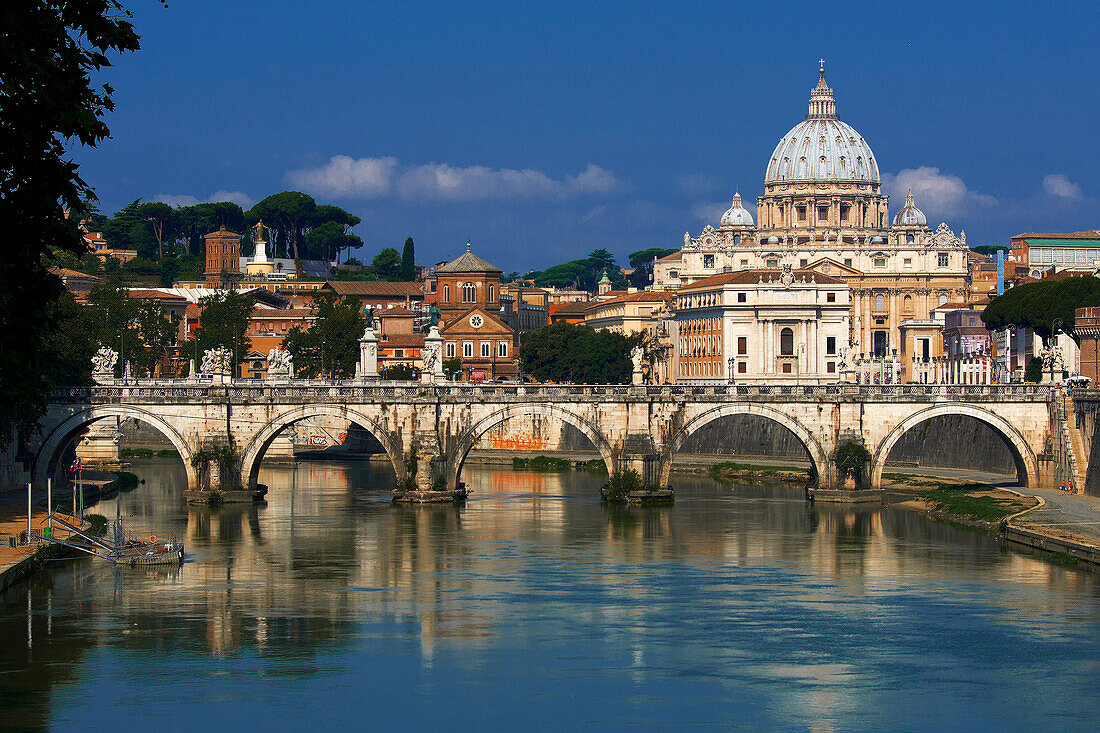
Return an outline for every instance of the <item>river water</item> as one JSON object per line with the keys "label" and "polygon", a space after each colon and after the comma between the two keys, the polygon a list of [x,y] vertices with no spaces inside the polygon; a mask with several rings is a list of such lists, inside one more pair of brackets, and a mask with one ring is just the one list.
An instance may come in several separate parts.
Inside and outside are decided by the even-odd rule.
{"label": "river water", "polygon": [[[117,500],[129,526],[184,538],[189,556],[181,569],[119,569],[94,559],[63,562],[7,593],[0,608],[0,722],[6,727],[77,729],[283,729],[347,723],[356,729],[523,728],[735,726],[756,729],[868,730],[1095,730],[1100,707],[1100,573],[1063,568],[1005,548],[990,537],[930,522],[905,512],[806,505],[796,489],[722,484],[689,475],[676,475],[677,504],[662,508],[611,508],[597,501],[600,477],[580,472],[545,474],[466,465],[463,477],[475,492],[464,507],[391,505],[392,470],[371,464],[302,463],[296,468],[265,467],[260,480],[272,487],[266,505],[209,509],[184,506],[182,464],[150,461],[133,468],[147,483]],[[113,518],[113,499],[96,510]]]}

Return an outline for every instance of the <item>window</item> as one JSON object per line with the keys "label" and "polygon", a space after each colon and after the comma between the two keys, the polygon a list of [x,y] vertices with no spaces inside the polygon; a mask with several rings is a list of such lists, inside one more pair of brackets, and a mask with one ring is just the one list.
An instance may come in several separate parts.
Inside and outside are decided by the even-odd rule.
{"label": "window", "polygon": [[853,262],[851,258],[845,258],[843,261],[844,265],[851,267]]}
{"label": "window", "polygon": [[740,265],[741,265],[741,269],[748,269],[749,267],[749,261],[746,259],[742,259]]}
{"label": "window", "polygon": [[747,362],[738,362],[738,373],[743,374],[747,373]]}
{"label": "window", "polygon": [[703,268],[713,268],[715,265],[715,255],[704,255]]}
{"label": "window", "polygon": [[796,208],[798,219],[798,221],[803,222],[806,220],[806,206],[798,206]]}
{"label": "window", "polygon": [[836,372],[836,367],[835,362],[830,361],[826,363],[826,372],[831,374]]}
{"label": "window", "polygon": [[508,341],[499,341],[498,344],[497,356],[500,358],[506,358],[508,355]]}
{"label": "window", "polygon": [[794,355],[794,334],[792,328],[783,328],[780,333],[780,351],[781,355],[786,356]]}
{"label": "window", "polygon": [[948,298],[946,294],[940,294],[939,297],[938,304],[942,306],[943,305],[947,303]]}
{"label": "window", "polygon": [[454,342],[446,342],[446,358],[454,358],[456,351],[456,346]]}
{"label": "window", "polygon": [[678,278],[679,276],[678,270],[670,270],[669,273],[669,277],[672,278]]}
{"label": "window", "polygon": [[738,355],[747,355],[747,337],[742,336],[737,338],[737,351]]}
{"label": "window", "polygon": [[836,336],[830,336],[826,338],[826,355],[836,355]]}
{"label": "window", "polygon": [[828,292],[826,295],[826,303],[836,303],[836,292]]}
{"label": "window", "polygon": [[769,269],[777,269],[779,264],[779,263],[777,258],[768,258],[766,261],[766,267]]}
{"label": "window", "polygon": [[495,286],[491,284],[488,287],[488,301],[493,302],[495,298]]}
{"label": "window", "polygon": [[806,267],[808,263],[808,259],[804,258],[801,258],[799,262],[799,267],[803,269],[806,268]]}
{"label": "window", "polygon": [[482,358],[491,358],[491,343],[488,341],[482,341],[480,345],[480,354]]}
{"label": "window", "polygon": [[468,342],[463,342],[463,354],[462,354],[464,358],[472,358],[473,354],[473,342],[466,341]]}
{"label": "window", "polygon": [[969,326],[974,327],[976,324],[976,319],[973,317],[969,317]]}
{"label": "window", "polygon": [[912,267],[912,259],[910,258],[904,258],[903,261],[903,267],[907,269],[911,269]]}
{"label": "window", "polygon": [[938,267],[948,267],[949,263],[949,257],[948,253],[938,253]]}
{"label": "window", "polygon": [[873,260],[873,266],[879,268],[886,268],[886,257],[874,257]]}
{"label": "window", "polygon": [[743,292],[737,292],[737,303],[743,303],[747,302],[747,293]]}
{"label": "window", "polygon": [[827,206],[823,206],[818,208],[818,220],[828,220],[829,210]]}
{"label": "window", "polygon": [[849,217],[850,208],[851,208],[849,204],[841,204],[841,221],[848,221]]}
{"label": "window", "polygon": [[875,294],[875,311],[880,313],[885,311],[885,298],[883,294]]}
{"label": "window", "polygon": [[903,298],[902,309],[904,313],[912,313],[913,309],[913,298],[909,295],[905,295]]}
{"label": "window", "polygon": [[906,243],[910,245],[914,244],[914,235],[910,234],[906,236]]}
{"label": "window", "polygon": [[443,292],[444,296],[443,298],[444,302],[446,302],[450,300],[449,293],[449,285],[444,285]]}
{"label": "window", "polygon": [[395,349],[394,352],[394,356],[397,357],[403,357],[404,355],[404,350],[402,349]]}
{"label": "window", "polygon": [[476,294],[475,285],[472,283],[464,283],[462,286],[462,294],[463,302],[470,303],[476,302]]}
{"label": "window", "polygon": [[741,242],[741,235],[734,235],[733,240],[733,244],[738,246]]}

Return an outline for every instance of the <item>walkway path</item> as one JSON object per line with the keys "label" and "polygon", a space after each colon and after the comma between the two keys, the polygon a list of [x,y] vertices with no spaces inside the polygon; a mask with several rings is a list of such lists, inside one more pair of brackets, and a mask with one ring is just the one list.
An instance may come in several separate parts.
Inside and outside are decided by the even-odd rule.
{"label": "walkway path", "polygon": [[1013,522],[1015,525],[1028,529],[1100,548],[1100,497],[1063,494],[1057,490],[1026,489],[1013,487],[1015,491],[1043,498],[1048,505],[1025,514]]}

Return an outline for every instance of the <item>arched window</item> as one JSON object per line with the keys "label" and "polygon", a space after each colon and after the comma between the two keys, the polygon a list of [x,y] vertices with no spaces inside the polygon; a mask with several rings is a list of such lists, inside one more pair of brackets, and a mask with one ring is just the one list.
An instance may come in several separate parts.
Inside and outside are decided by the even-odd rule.
{"label": "arched window", "polygon": [[491,284],[488,287],[488,301],[492,303],[495,299],[495,286]]}
{"label": "arched window", "polygon": [[741,242],[741,236],[739,235],[734,235],[733,240],[734,245],[739,245]]}
{"label": "arched window", "polygon": [[948,297],[946,294],[941,294],[939,295],[938,304],[942,306],[947,303]]}
{"label": "arched window", "polygon": [[472,283],[464,283],[462,286],[463,302],[471,303],[476,302],[476,296],[475,285]]}
{"label": "arched window", "polygon": [[903,312],[908,313],[912,313],[913,309],[913,298],[909,295],[905,295],[903,299]]}
{"label": "arched window", "polygon": [[880,313],[885,311],[885,298],[883,294],[875,294],[875,311]]}
{"label": "arched window", "polygon": [[794,351],[794,334],[792,328],[783,328],[780,333],[780,351],[781,355],[788,356],[793,355]]}
{"label": "arched window", "polygon": [[443,292],[443,298],[444,302],[448,302],[449,300],[449,285],[444,285]]}

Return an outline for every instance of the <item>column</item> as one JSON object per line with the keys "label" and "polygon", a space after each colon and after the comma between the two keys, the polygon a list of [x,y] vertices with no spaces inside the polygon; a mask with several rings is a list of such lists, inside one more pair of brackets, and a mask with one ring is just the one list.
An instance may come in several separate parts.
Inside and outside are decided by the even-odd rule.
{"label": "column", "polygon": [[765,361],[765,327],[763,319],[757,319],[757,327],[756,352],[758,364],[757,372],[761,375],[764,373]]}

